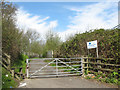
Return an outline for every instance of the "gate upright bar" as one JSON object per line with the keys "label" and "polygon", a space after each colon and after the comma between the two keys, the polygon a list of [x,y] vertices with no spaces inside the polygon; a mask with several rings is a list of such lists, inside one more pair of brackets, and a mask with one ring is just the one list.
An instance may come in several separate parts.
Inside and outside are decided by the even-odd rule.
{"label": "gate upright bar", "polygon": [[29,76],[29,65],[28,60],[30,59],[26,59],[27,67],[26,66],[27,70],[26,69],[27,72],[27,79]]}
{"label": "gate upright bar", "polygon": [[56,74],[58,77],[58,60],[56,58]]}

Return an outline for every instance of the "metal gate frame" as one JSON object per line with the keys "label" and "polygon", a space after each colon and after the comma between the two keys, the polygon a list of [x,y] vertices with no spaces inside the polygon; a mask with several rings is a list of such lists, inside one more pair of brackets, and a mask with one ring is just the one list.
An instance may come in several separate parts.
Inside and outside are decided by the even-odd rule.
{"label": "metal gate frame", "polygon": [[[83,63],[82,59],[83,60],[82,58],[40,58],[38,59],[26,59],[27,67],[27,71],[26,69],[27,73],[27,78],[38,77],[54,77],[63,76],[78,75],[82,75],[83,73],[83,68],[82,67]],[[31,60],[52,60],[52,61],[40,68],[33,73],[31,75],[29,72],[29,68],[30,64],[29,61]],[[34,76],[36,73],[41,71],[46,67],[50,67],[49,65],[53,63],[55,63],[55,67],[54,65],[55,69],[56,67],[55,71],[56,71],[55,75],[52,75],[48,74],[43,76]],[[78,74],[64,74],[66,73],[60,74],[59,71],[58,67],[62,67],[64,66],[60,66],[57,64],[61,63],[65,65],[64,68],[65,66],[68,67],[72,68],[70,69],[61,69],[64,70],[75,70],[75,71],[80,73]],[[73,65],[75,66],[79,66],[82,68],[74,68],[72,64],[72,66],[70,65],[68,65],[71,63],[80,63],[80,65]],[[69,59],[71,60],[68,62],[65,62],[61,60],[66,60]],[[77,60],[76,59],[81,61],[72,61],[72,59],[73,59]],[[35,64],[37,63],[32,63]],[[70,63],[68,64],[66,63]],[[50,66],[52,67],[54,67],[52,66]],[[40,74],[42,75],[42,73]]]}

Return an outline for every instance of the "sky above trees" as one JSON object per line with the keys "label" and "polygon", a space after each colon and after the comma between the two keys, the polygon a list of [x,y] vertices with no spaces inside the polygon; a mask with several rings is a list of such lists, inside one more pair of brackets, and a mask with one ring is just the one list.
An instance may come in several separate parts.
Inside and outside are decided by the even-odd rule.
{"label": "sky above trees", "polygon": [[29,28],[30,28],[40,33],[41,37],[44,39],[46,31],[47,32],[49,31],[47,30],[52,30],[58,33],[58,34],[64,42],[65,41],[67,37],[74,35],[76,33],[82,33],[91,29],[97,29],[101,28],[108,29],[113,27],[117,25],[118,23],[118,3],[116,2],[55,2],[57,3],[53,2],[13,2],[18,6],[19,10],[18,8],[16,19],[17,17],[17,21],[16,23],[19,28],[26,30]]}

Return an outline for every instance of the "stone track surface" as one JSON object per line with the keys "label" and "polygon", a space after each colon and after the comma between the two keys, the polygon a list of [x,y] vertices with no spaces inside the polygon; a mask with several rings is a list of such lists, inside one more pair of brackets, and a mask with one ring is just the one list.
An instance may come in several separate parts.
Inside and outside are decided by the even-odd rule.
{"label": "stone track surface", "polygon": [[[117,85],[113,85],[100,82],[99,82],[95,80],[89,80],[82,78],[84,77],[78,76],[70,76],[72,77],[68,76],[67,77],[63,76],[65,77],[56,77],[44,78],[46,77],[42,78],[32,78],[23,80],[21,83],[25,83],[25,86],[19,88],[117,88]],[[38,70],[42,67],[48,63],[49,62],[39,61],[32,61],[29,63],[43,63],[39,65],[40,64],[36,64],[30,65],[30,69],[31,67],[30,71],[34,71]],[[51,67],[53,68],[49,68],[49,70],[53,70],[56,68]],[[34,75],[39,75],[40,72],[39,72]],[[41,72],[46,74],[48,72]],[[46,67],[45,70],[47,69]]]}
{"label": "stone track surface", "polygon": [[72,77],[74,76],[70,77],[62,77],[54,78],[56,77],[52,78],[40,78],[30,79],[26,79],[23,81],[22,82],[22,83],[26,83],[26,86],[22,87],[23,88],[117,88],[117,86],[115,85],[108,84],[99,82],[95,80],[93,81],[82,78],[84,77],[76,76]]}

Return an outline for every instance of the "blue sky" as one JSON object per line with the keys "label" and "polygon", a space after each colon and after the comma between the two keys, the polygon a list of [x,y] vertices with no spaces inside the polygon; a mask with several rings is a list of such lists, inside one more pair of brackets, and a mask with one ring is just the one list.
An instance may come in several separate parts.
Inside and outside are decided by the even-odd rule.
{"label": "blue sky", "polygon": [[24,29],[31,28],[34,30],[35,30],[40,33],[43,38],[44,36],[44,35],[49,29],[56,31],[59,35],[63,41],[65,41],[67,37],[79,32],[80,33],[87,31],[91,29],[103,28],[108,29],[106,28],[111,28],[117,25],[118,21],[117,19],[118,15],[117,15],[118,13],[117,8],[118,10],[117,2],[15,2],[16,5],[17,3],[19,10],[18,8],[17,17],[17,26]]}
{"label": "blue sky", "polygon": [[56,2],[54,3],[50,2],[52,3],[48,2],[16,2],[16,3],[18,6],[19,7],[25,10],[31,14],[33,15],[31,17],[35,15],[38,15],[42,17],[43,18],[48,17],[46,16],[50,16],[51,17],[47,20],[48,22],[52,20],[58,20],[59,22],[59,24],[57,28],[56,29],[56,30],[61,32],[67,29],[67,28],[66,26],[70,24],[69,20],[69,16],[75,16],[76,13],[73,11],[68,10],[67,7],[71,7],[71,6],[75,7],[73,6],[77,7],[89,5],[94,3],[96,2],[86,2],[80,3],[76,2],[72,3],[74,2],[65,3],[67,2]]}

